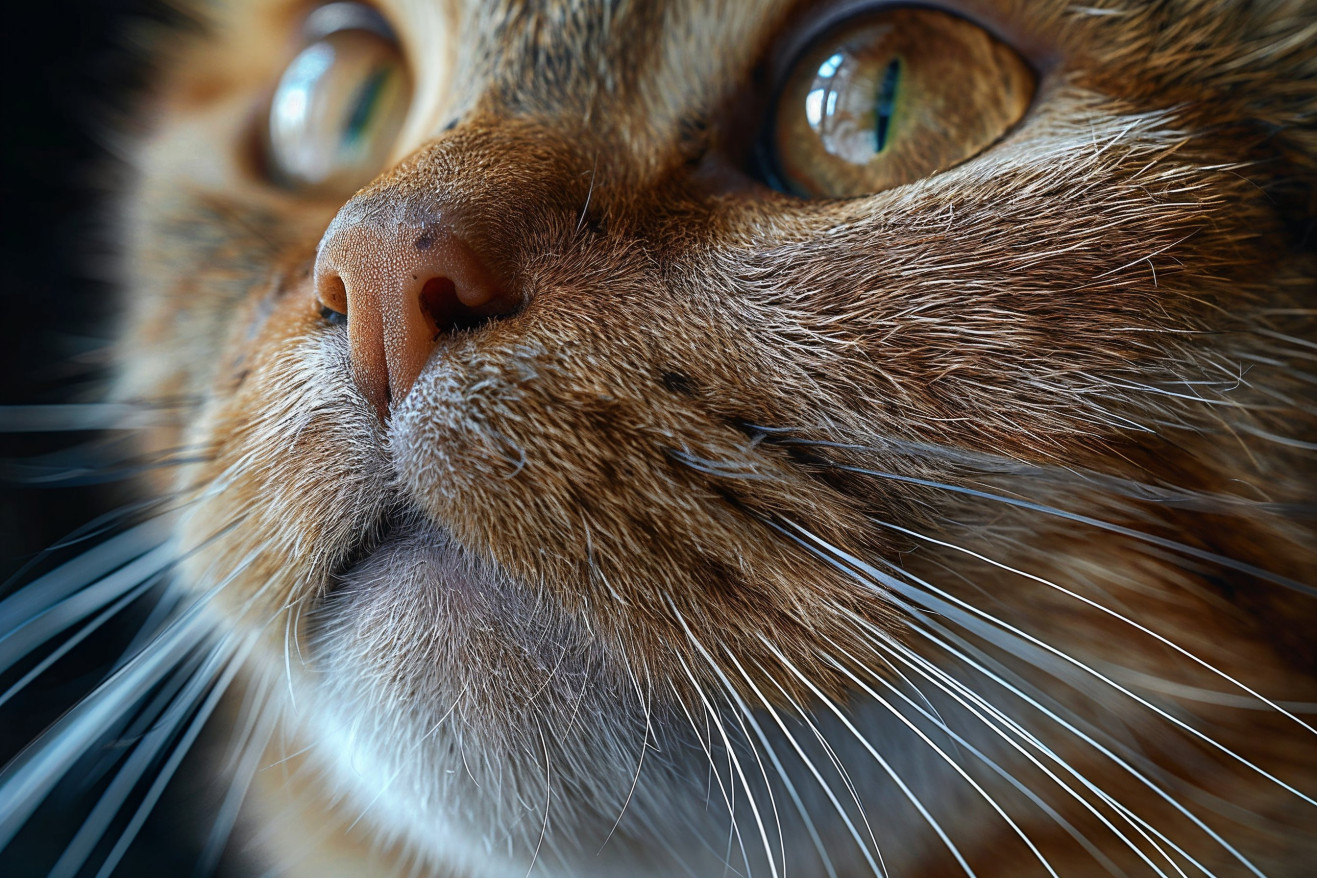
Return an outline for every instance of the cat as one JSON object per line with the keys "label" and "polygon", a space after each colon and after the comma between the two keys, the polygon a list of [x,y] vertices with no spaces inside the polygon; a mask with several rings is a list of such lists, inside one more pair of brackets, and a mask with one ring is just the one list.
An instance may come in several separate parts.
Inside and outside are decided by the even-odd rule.
{"label": "cat", "polygon": [[[114,746],[122,784],[146,786],[145,811],[205,725],[225,730],[210,865],[225,842],[258,875],[1308,875],[1317,852],[1317,541],[1313,523],[1317,418],[1313,227],[1317,195],[1317,5],[1303,0],[828,2],[742,0],[306,3],[224,0],[189,7],[196,25],[152,39],[160,62],[121,207],[123,305],[111,402],[136,417],[137,489],[155,512],[81,557],[83,592],[49,576],[6,599],[11,645],[40,642],[168,575],[160,622],[135,655],[0,774],[0,843],[8,841],[85,749]],[[100,844],[110,818],[92,815],[70,842],[55,872],[113,868],[136,827]]]}

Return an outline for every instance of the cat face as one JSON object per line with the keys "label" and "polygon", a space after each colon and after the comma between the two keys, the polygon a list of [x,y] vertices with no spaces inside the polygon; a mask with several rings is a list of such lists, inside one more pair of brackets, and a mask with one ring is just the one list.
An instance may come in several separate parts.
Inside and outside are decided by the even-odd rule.
{"label": "cat face", "polygon": [[[832,873],[977,874],[1255,868],[1296,874],[1317,773],[1311,729],[1277,703],[1312,699],[1313,532],[1293,511],[1312,501],[1311,218],[1316,98],[1307,4],[860,3],[381,3],[377,9],[245,1],[205,8],[203,26],[172,47],[128,211],[121,399],[195,401],[142,438],[148,449],[189,448],[198,460],[153,487],[177,498],[178,587],[198,596],[285,728],[282,752],[304,751],[297,783],[261,778],[257,805],[291,836],[309,823],[392,845],[395,859],[492,873],[674,870]],[[331,840],[284,841],[287,858],[314,858]]]}

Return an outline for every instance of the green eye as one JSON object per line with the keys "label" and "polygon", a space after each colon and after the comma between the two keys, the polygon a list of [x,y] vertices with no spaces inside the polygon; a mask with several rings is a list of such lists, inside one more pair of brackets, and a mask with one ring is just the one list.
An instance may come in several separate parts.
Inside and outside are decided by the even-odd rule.
{"label": "green eye", "polygon": [[768,143],[773,173],[787,191],[806,197],[844,197],[868,194],[915,180],[967,160],[997,140],[1023,116],[1034,94],[1035,76],[1018,54],[979,27],[963,19],[928,8],[898,7],[853,19],[823,35],[795,62],[780,93]]}
{"label": "green eye", "polygon": [[[369,181],[385,165],[409,106],[411,84],[397,44],[378,29],[347,27],[316,38],[295,57],[282,74],[271,103],[267,139],[270,174],[277,181],[293,188],[350,191]],[[327,11],[348,4],[335,4],[321,9]]]}

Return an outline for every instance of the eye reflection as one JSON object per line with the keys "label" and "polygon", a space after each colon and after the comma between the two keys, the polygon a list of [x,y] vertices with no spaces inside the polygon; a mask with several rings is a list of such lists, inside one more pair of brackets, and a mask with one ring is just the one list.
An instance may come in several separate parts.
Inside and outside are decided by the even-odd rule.
{"label": "eye reflection", "polygon": [[312,89],[334,63],[334,50],[328,43],[319,43],[304,50],[288,68],[280,84],[278,98],[272,105],[271,140],[289,144],[293,153],[284,159],[285,166],[303,168],[301,176],[314,177],[325,176],[327,157],[318,156],[316,150],[317,144],[307,141],[298,143],[294,134],[308,128]]}
{"label": "eye reflection", "polygon": [[411,86],[396,43],[378,30],[355,27],[323,35],[300,52],[284,71],[271,102],[267,133],[270,173],[276,181],[293,188],[345,191],[366,183],[384,166],[409,106]]}
{"label": "eye reflection", "polygon": [[1022,117],[1033,96],[1033,72],[1012,49],[970,21],[930,8],[893,6],[850,20],[822,35],[795,64],[780,93],[772,127],[772,183],[804,197],[845,197],[877,192],[952,167],[991,145]]}
{"label": "eye reflection", "polygon": [[815,86],[806,97],[806,111],[807,121],[816,131],[820,129],[826,116],[835,112],[837,95],[830,84],[844,60],[842,54],[835,54],[821,64],[816,75]]}
{"label": "eye reflection", "polygon": [[853,164],[865,165],[886,148],[891,138],[900,82],[901,60],[894,57],[884,65],[878,64],[863,51],[870,45],[882,43],[892,28],[881,26],[862,30],[843,46],[820,63],[804,102],[805,120],[830,154]]}

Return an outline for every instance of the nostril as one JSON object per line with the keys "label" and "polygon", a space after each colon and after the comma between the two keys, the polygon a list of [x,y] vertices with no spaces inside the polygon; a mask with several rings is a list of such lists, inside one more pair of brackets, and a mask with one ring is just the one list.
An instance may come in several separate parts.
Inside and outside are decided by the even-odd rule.
{"label": "nostril", "polygon": [[518,313],[522,302],[517,290],[502,273],[496,273],[458,229],[459,216],[452,210],[425,223],[396,214],[408,203],[378,205],[375,201],[354,199],[344,206],[326,231],[317,252],[314,284],[317,308],[328,323],[346,323],[347,357],[354,382],[384,422],[391,408],[403,400],[446,335],[483,326],[494,319]]}
{"label": "nostril", "polygon": [[316,289],[317,305],[323,318],[333,323],[343,323],[347,321],[348,303],[348,296],[346,286],[341,277],[335,273],[329,273],[317,279]]}
{"label": "nostril", "polygon": [[420,291],[420,302],[422,311],[435,338],[452,327],[461,305],[456,293],[456,285],[451,279],[444,277],[436,277],[425,282]]}
{"label": "nostril", "polygon": [[428,279],[420,289],[420,304],[435,339],[445,333],[457,330],[473,328],[487,321],[490,316],[464,304],[459,296],[455,282],[451,278],[441,276]]}

